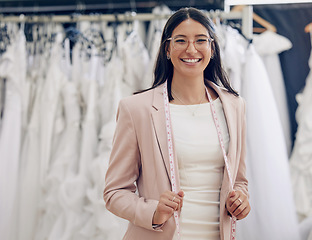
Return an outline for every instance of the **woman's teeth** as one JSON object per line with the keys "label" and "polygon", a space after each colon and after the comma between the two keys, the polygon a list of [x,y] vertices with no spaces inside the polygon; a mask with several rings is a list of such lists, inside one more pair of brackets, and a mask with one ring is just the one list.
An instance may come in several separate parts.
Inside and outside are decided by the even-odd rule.
{"label": "woman's teeth", "polygon": [[200,59],[182,59],[182,61],[189,63],[195,63],[200,61]]}

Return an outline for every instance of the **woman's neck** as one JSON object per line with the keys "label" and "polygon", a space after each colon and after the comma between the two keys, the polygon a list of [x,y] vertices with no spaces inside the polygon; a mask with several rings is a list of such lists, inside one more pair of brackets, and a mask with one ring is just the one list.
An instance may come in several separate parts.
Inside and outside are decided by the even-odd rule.
{"label": "woman's neck", "polygon": [[205,87],[204,80],[203,76],[197,77],[198,78],[194,77],[186,78],[188,77],[179,78],[178,76],[174,76],[173,75],[171,88],[173,97],[175,99],[174,102],[178,104],[177,99],[180,99],[181,104],[198,104],[201,102],[207,102],[207,98],[203,96],[207,93],[205,93]]}

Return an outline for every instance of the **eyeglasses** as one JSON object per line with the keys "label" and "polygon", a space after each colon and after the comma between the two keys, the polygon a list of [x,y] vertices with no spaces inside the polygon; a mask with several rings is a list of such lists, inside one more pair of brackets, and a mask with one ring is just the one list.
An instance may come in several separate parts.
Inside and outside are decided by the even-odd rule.
{"label": "eyeglasses", "polygon": [[181,50],[185,50],[188,48],[189,44],[189,43],[193,43],[195,48],[199,51],[204,51],[209,49],[213,40],[213,39],[207,37],[201,36],[195,39],[195,41],[191,41],[184,37],[177,36],[177,37],[168,38],[167,40],[170,41],[172,41],[173,47],[175,49],[181,51]]}

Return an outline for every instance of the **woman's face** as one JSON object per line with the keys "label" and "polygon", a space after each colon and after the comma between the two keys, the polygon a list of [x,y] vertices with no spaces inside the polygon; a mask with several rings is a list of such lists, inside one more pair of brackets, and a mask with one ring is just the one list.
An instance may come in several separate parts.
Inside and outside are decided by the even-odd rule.
{"label": "woman's face", "polygon": [[[179,24],[172,33],[172,39],[169,46],[167,54],[169,54],[174,68],[174,75],[178,75],[180,77],[194,77],[202,75],[210,60],[212,52],[210,42],[207,48],[201,46],[204,42],[204,40],[210,39],[208,31],[203,25],[196,21],[192,19],[187,19]],[[180,46],[185,45],[185,49]],[[195,41],[197,47],[195,47]]]}

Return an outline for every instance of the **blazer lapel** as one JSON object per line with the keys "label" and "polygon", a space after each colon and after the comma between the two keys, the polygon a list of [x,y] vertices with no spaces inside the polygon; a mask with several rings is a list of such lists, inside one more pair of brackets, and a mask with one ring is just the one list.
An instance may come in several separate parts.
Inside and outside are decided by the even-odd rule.
{"label": "blazer lapel", "polygon": [[163,96],[163,85],[160,86],[154,89],[153,107],[155,111],[152,112],[152,119],[154,127],[155,133],[159,147],[166,169],[169,180],[170,180],[170,170],[169,155],[167,139],[167,137],[165,115]]}
{"label": "blazer lapel", "polygon": [[231,158],[235,152],[235,146],[234,144],[237,138],[237,134],[235,130],[235,126],[237,126],[237,116],[236,105],[233,103],[236,101],[231,101],[232,97],[233,97],[232,94],[226,94],[221,90],[219,86],[218,86],[212,82],[209,81],[210,86],[216,91],[219,96],[222,103],[223,108],[228,128],[229,132],[230,139],[229,146],[228,155],[230,159],[228,160],[231,161]]}

